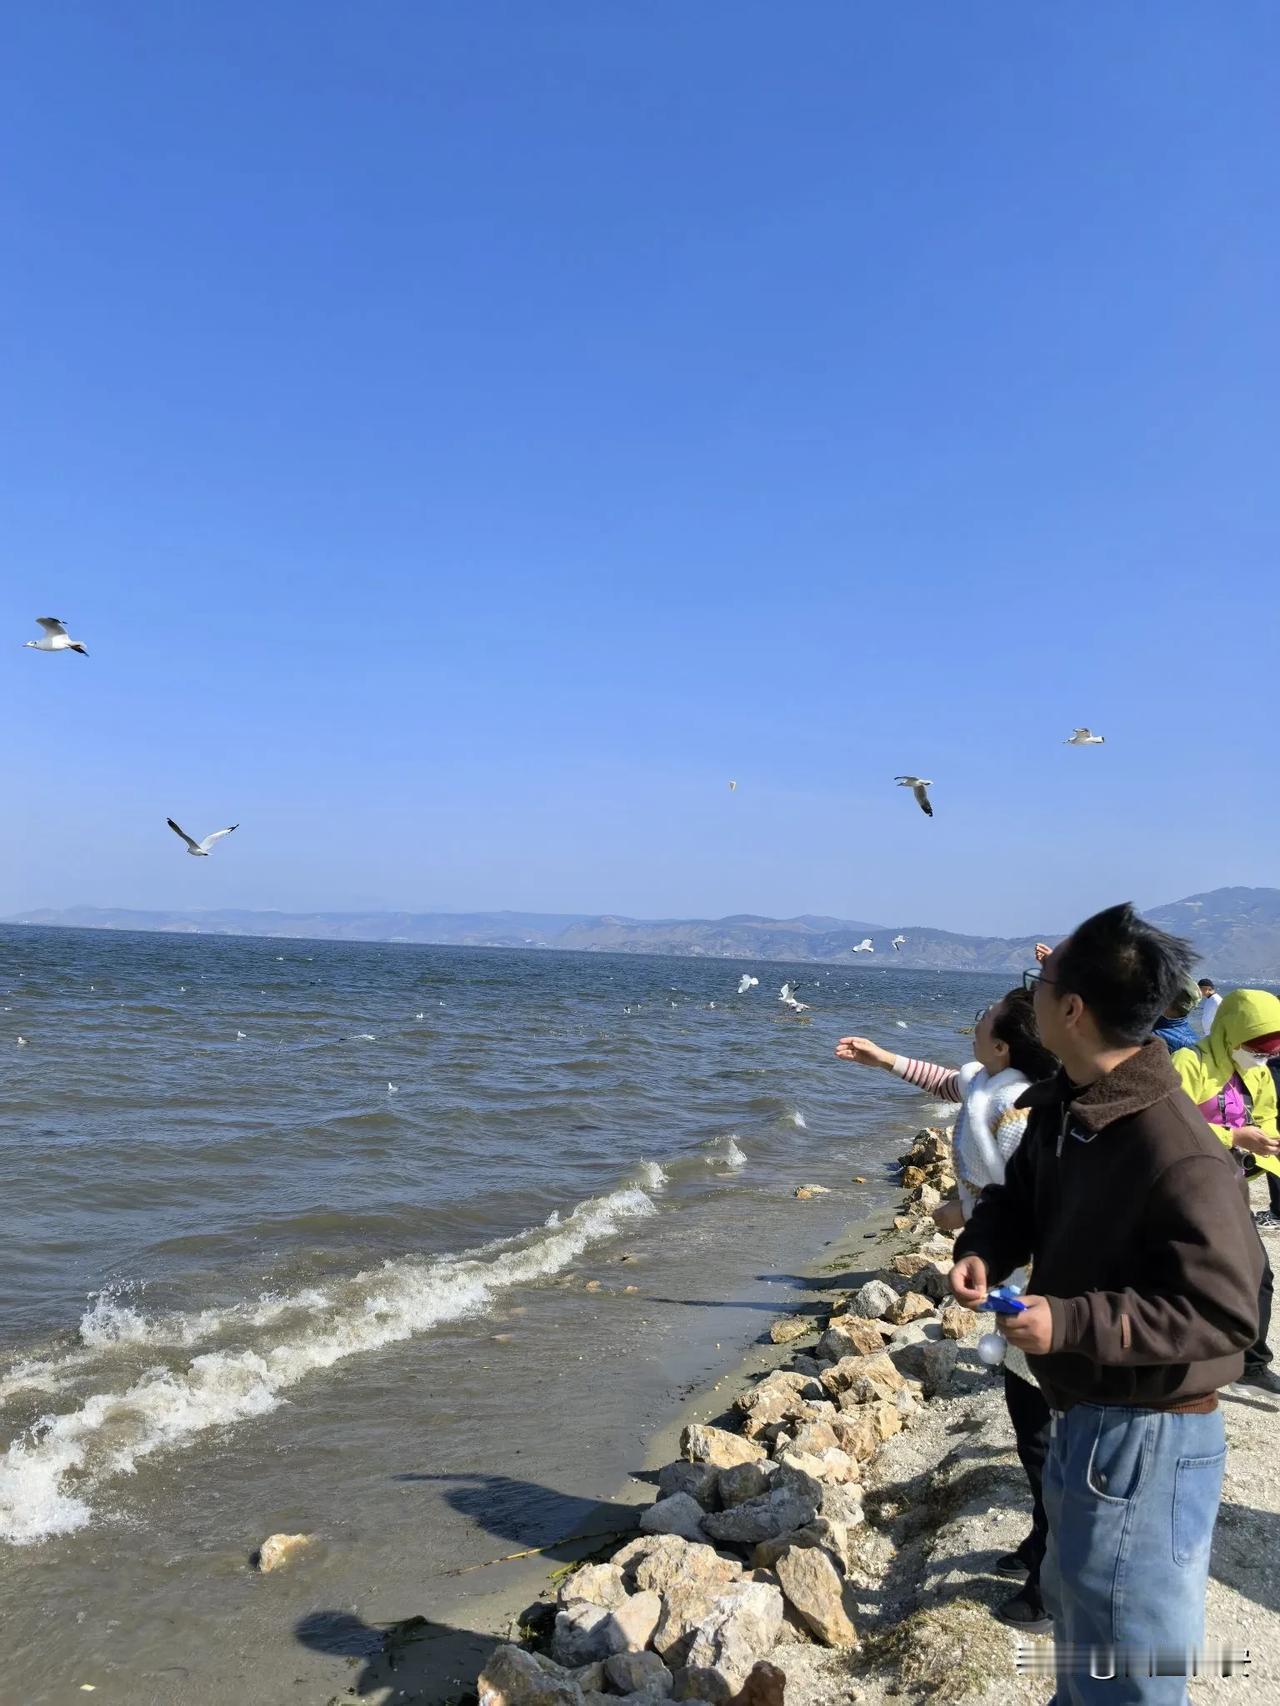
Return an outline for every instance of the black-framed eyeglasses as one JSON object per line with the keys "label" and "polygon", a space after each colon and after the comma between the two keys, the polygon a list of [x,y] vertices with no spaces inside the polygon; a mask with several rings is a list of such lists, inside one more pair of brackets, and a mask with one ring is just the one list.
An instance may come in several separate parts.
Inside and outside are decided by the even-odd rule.
{"label": "black-framed eyeglasses", "polygon": [[1042,983],[1052,986],[1057,980],[1047,977],[1041,970],[1026,970],[1022,975],[1022,988],[1029,992],[1034,991],[1037,984]]}

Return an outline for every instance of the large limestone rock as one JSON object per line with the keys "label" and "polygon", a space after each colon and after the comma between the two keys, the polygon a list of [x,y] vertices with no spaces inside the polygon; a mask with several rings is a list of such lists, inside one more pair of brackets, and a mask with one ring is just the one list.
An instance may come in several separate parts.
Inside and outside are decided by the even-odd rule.
{"label": "large limestone rock", "polygon": [[950,1300],[952,1296],[949,1281],[950,1263],[940,1265],[932,1264],[920,1270],[909,1282],[911,1291],[916,1292],[935,1303],[944,1303]]}
{"label": "large limestone rock", "polygon": [[732,1695],[742,1688],[757,1661],[767,1656],[774,1647],[783,1617],[783,1597],[779,1588],[762,1582],[745,1582],[725,1590],[696,1631],[686,1661],[690,1669],[714,1670]]}
{"label": "large limestone rock", "polygon": [[[762,1542],[755,1548],[752,1557],[753,1566],[758,1570],[773,1570],[779,1558],[792,1547],[818,1547],[828,1552],[842,1568],[847,1567],[850,1555],[849,1525],[843,1521],[820,1514],[812,1523],[773,1540]],[[862,1514],[860,1505],[857,1513],[860,1522]]]}
{"label": "large limestone rock", "polygon": [[806,1376],[787,1370],[779,1370],[758,1381],[735,1399],[735,1408],[748,1413],[777,1392],[784,1392],[806,1397],[821,1397],[821,1393]]}
{"label": "large limestone rock", "polygon": [[956,1368],[958,1357],[958,1345],[952,1340],[944,1338],[938,1342],[927,1346],[923,1355],[923,1375],[924,1389],[927,1396],[936,1396],[945,1390],[950,1384]]}
{"label": "large limestone rock", "polygon": [[678,1493],[685,1493],[706,1509],[715,1508],[718,1497],[720,1471],[709,1464],[679,1460],[665,1466],[659,1473],[658,1490],[661,1498],[666,1498]]}
{"label": "large limestone rock", "polygon": [[943,1308],[940,1315],[941,1332],[945,1338],[960,1341],[976,1336],[980,1330],[981,1324],[978,1313],[958,1304],[953,1303]]}
{"label": "large limestone rock", "polygon": [[915,1321],[895,1330],[885,1347],[887,1353],[901,1373],[908,1378],[919,1378],[923,1369],[923,1349],[928,1344],[939,1340],[943,1337],[941,1323],[935,1319]]}
{"label": "large limestone rock", "polygon": [[857,1633],[844,1607],[842,1578],[824,1549],[817,1547],[792,1547],[779,1557],[775,1567],[783,1593],[818,1639],[828,1646],[849,1647],[858,1645]]}
{"label": "large limestone rock", "polygon": [[672,1671],[682,1670],[695,1632],[701,1623],[710,1613],[715,1601],[729,1584],[710,1586],[676,1581],[663,1595],[663,1611],[653,1638],[653,1647]]}
{"label": "large limestone rock", "polygon": [[719,1469],[731,1468],[738,1464],[761,1461],[767,1457],[766,1449],[753,1441],[712,1426],[700,1424],[691,1424],[683,1430],[680,1445],[681,1455],[690,1462],[707,1464]]}
{"label": "large limestone rock", "polygon": [[749,1463],[718,1471],[719,1498],[721,1506],[726,1510],[750,1500],[764,1495],[769,1489],[772,1471],[772,1465],[757,1463]]}
{"label": "large limestone rock", "polygon": [[855,1295],[851,1303],[851,1311],[860,1316],[872,1319],[884,1317],[887,1311],[898,1302],[898,1294],[885,1281],[874,1279],[865,1283]]}
{"label": "large limestone rock", "polygon": [[768,1493],[724,1511],[707,1516],[704,1521],[705,1532],[713,1539],[730,1545],[750,1546],[804,1524],[816,1513],[818,1500],[801,1493],[795,1486],[775,1485]]}
{"label": "large limestone rock", "polygon": [[845,1358],[824,1373],[823,1384],[829,1392],[838,1397],[842,1408],[847,1407],[846,1400],[856,1403],[869,1402],[879,1398],[889,1398],[904,1385],[903,1378],[883,1350],[878,1334],[876,1355]]}
{"label": "large limestone rock", "polygon": [[874,1456],[880,1445],[901,1428],[901,1415],[892,1401],[880,1400],[873,1403],[856,1404],[843,1413],[836,1427],[841,1449],[860,1462],[864,1462]]}
{"label": "large limestone rock", "polygon": [[717,1553],[710,1545],[691,1543],[675,1535],[666,1534],[632,1542],[615,1555],[613,1562],[621,1567],[629,1586],[639,1591],[651,1590],[664,1595],[678,1583],[692,1584],[711,1593],[740,1578],[742,1573],[735,1563]]}
{"label": "large limestone rock", "polygon": [[479,1706],[584,1706],[583,1691],[573,1679],[545,1668],[530,1654],[515,1646],[500,1646],[490,1655],[478,1680]]}
{"label": "large limestone rock", "polygon": [[918,1291],[908,1291],[895,1301],[894,1306],[885,1312],[885,1319],[896,1325],[906,1325],[918,1319],[933,1315],[933,1304]]}
{"label": "large limestone rock", "polygon": [[642,1514],[638,1525],[642,1532],[650,1534],[674,1534],[692,1542],[704,1539],[704,1522],[709,1520],[696,1500],[686,1493],[677,1493],[658,1501]]}
{"label": "large limestone rock", "polygon": [[552,1658],[558,1664],[571,1669],[601,1661],[619,1653],[643,1651],[653,1638],[663,1611],[662,1597],[651,1591],[643,1591],[627,1598],[614,1608],[596,1606],[583,1601],[574,1601],[558,1610],[552,1641]]}
{"label": "large limestone rock", "polygon": [[628,1596],[623,1569],[614,1563],[585,1565],[564,1580],[558,1597],[562,1605],[578,1601],[610,1609],[623,1603]]}
{"label": "large limestone rock", "polygon": [[833,1316],[818,1345],[818,1357],[836,1361],[856,1355],[874,1354],[880,1350],[882,1343],[880,1332],[871,1320],[855,1314]]}
{"label": "large limestone rock", "polygon": [[798,1454],[811,1453],[818,1454],[839,1444],[834,1429],[829,1421],[814,1421],[802,1425],[795,1430],[789,1449]]}
{"label": "large limestone rock", "polygon": [[895,1255],[889,1264],[893,1272],[904,1277],[910,1278],[930,1266],[930,1258],[921,1252],[915,1251]]}
{"label": "large limestone rock", "polygon": [[674,1683],[671,1673],[658,1655],[652,1652],[634,1652],[612,1656],[604,1667],[609,1681],[620,1693],[627,1695],[643,1693],[653,1700],[666,1698],[671,1694]]}
{"label": "large limestone rock", "polygon": [[799,1471],[822,1485],[859,1481],[861,1477],[860,1465],[850,1454],[835,1445],[818,1453],[798,1452],[792,1444],[778,1460],[787,1467]]}

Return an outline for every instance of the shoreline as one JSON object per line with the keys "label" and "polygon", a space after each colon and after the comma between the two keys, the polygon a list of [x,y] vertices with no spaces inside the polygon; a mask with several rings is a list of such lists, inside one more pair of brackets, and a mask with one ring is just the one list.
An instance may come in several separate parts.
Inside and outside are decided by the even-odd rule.
{"label": "shoreline", "polygon": [[[634,1522],[655,1497],[658,1471],[677,1457],[680,1437],[687,1425],[729,1417],[734,1399],[768,1373],[788,1367],[797,1345],[771,1342],[767,1324],[757,1342],[712,1384],[692,1386],[667,1417],[646,1435],[642,1464],[622,1478],[609,1497],[590,1506],[570,1535],[527,1556],[502,1556],[466,1572],[466,1580],[479,1584],[475,1592],[450,1605],[447,1625],[427,1615],[387,1626],[381,1651],[368,1657],[354,1686],[329,1696],[324,1706],[402,1706],[453,1706],[476,1699],[476,1679],[492,1651],[505,1641],[519,1638],[526,1613],[553,1600],[558,1579],[573,1562],[607,1555],[635,1533]],[[795,1285],[769,1321],[820,1314],[824,1324],[832,1301],[878,1273],[887,1239],[898,1237],[892,1223],[901,1206],[894,1202],[850,1221],[808,1261],[796,1264]]]}
{"label": "shoreline", "polygon": [[[1028,1523],[1029,1501],[1004,1408],[1000,1381],[977,1360],[973,1344],[986,1323],[954,1320],[945,1335],[923,1311],[884,1347],[908,1374],[900,1424],[868,1453],[856,1481],[834,1491],[858,1496],[846,1536],[819,1514],[820,1536],[803,1544],[838,1550],[839,1607],[852,1622],[847,1634],[817,1640],[787,1602],[788,1620],[759,1653],[739,1702],[742,1670],[677,1672],[677,1694],[699,1683],[711,1699],[746,1706],[870,1706],[887,1706],[903,1696],[969,1706],[1041,1706],[1052,1692],[1051,1676],[1018,1674],[1018,1647],[1048,1654],[1049,1637],[1019,1637],[991,1613],[1017,1586],[992,1574],[993,1558],[1019,1544]],[[874,1278],[891,1285],[900,1300],[939,1289],[901,1270],[933,1258],[909,1256],[895,1271],[895,1257],[941,1247],[928,1218],[931,1185],[925,1179],[902,1202],[854,1219],[796,1274],[799,1292],[773,1321],[806,1320],[805,1330],[779,1345],[767,1335],[712,1385],[692,1392],[647,1440],[644,1463],[577,1525],[577,1538],[473,1572],[483,1583],[450,1628],[419,1617],[391,1627],[348,1691],[331,1695],[327,1706],[460,1706],[479,1697],[485,1706],[657,1705],[671,1689],[668,1670],[656,1693],[623,1693],[595,1662],[571,1669],[550,1656],[557,1611],[583,1616],[574,1581],[599,1583],[591,1564],[640,1548],[683,1547],[672,1535],[642,1537],[633,1523],[659,1496],[658,1471],[681,1463],[681,1439],[689,1425],[737,1430],[745,1421],[740,1399],[752,1403],[811,1366],[832,1309]],[[1266,1562],[1280,1542],[1280,1472],[1272,1464],[1280,1407],[1264,1398],[1225,1393],[1229,1454],[1206,1611],[1206,1639],[1251,1650],[1250,1680],[1280,1692],[1280,1599]],[[779,1575],[739,1544],[740,1579],[773,1590]],[[1202,1679],[1193,1684],[1193,1699],[1229,1700],[1240,1679]],[[1265,1234],[1273,1262],[1280,1256],[1280,1233]],[[637,1661],[661,1671],[656,1653],[643,1652]],[[734,1547],[718,1542],[720,1558],[734,1558]],[[695,1542],[687,1557],[715,1553]],[[787,1434],[770,1448],[786,1457]]]}

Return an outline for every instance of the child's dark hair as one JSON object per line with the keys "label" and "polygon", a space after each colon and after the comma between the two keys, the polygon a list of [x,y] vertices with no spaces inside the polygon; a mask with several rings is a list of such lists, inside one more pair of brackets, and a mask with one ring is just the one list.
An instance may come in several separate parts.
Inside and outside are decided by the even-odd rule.
{"label": "child's dark hair", "polygon": [[998,1003],[992,1024],[993,1037],[1007,1045],[1011,1067],[1033,1082],[1052,1076],[1058,1069],[1058,1060],[1040,1041],[1035,1019],[1032,993],[1019,987],[1012,990]]}

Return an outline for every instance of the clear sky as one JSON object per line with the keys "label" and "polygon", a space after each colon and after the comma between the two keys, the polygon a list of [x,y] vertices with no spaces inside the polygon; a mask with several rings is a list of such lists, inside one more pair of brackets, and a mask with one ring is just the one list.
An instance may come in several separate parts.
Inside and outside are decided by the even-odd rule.
{"label": "clear sky", "polygon": [[[1151,904],[1222,884],[1276,882],[1278,590],[1280,11],[1259,0],[875,5],[712,0],[370,1],[28,1],[7,10],[0,73],[1,700],[10,809],[0,845],[0,912],[44,905],[523,908],[651,915],[815,912],[997,932],[1056,927],[1123,896]],[[37,613],[65,617],[90,658],[21,651]],[[241,820],[208,862],[186,859],[165,815],[197,833]],[[891,780],[903,769],[935,779],[933,822]],[[1063,746],[1078,722],[1106,733],[1105,749]]]}

